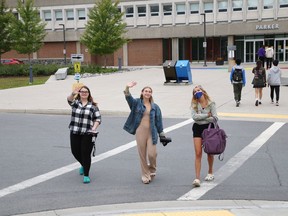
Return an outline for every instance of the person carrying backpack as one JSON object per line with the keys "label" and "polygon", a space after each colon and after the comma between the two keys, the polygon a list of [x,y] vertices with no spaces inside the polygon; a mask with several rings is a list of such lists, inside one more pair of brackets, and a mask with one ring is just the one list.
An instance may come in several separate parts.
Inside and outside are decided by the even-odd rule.
{"label": "person carrying backpack", "polygon": [[242,86],[243,88],[246,84],[245,70],[244,69],[241,65],[241,59],[236,59],[236,64],[232,69],[230,75],[230,81],[233,86],[234,98],[236,103],[236,107],[239,107],[241,99]]}

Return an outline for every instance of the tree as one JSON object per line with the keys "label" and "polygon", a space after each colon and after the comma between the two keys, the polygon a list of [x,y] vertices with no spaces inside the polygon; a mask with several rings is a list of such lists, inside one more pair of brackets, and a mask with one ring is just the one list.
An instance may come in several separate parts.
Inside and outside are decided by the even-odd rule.
{"label": "tree", "polygon": [[11,23],[13,19],[13,14],[7,9],[5,0],[1,0],[0,5],[0,34],[1,38],[0,43],[0,61],[1,59],[2,54],[3,54],[11,50],[12,48],[12,42],[13,40],[11,32]]}
{"label": "tree", "polygon": [[25,0],[25,4],[20,1],[22,0],[18,0],[17,11],[19,15],[19,20],[15,19],[13,23],[13,31],[14,41],[13,48],[19,53],[23,54],[27,54],[30,66],[30,83],[33,83],[33,78],[31,60],[31,54],[39,50],[43,44],[43,41],[46,35],[45,26],[47,24],[42,21],[39,15],[40,14],[38,9],[34,7],[34,0]]}
{"label": "tree", "polygon": [[124,13],[121,13],[118,8],[119,0],[113,3],[112,0],[99,0],[91,10],[88,16],[89,18],[85,31],[81,38],[81,42],[88,48],[89,52],[93,54],[97,54],[101,56],[105,55],[105,68],[106,66],[106,55],[112,54],[130,40],[123,36],[126,32],[126,23],[122,22],[122,17]]}

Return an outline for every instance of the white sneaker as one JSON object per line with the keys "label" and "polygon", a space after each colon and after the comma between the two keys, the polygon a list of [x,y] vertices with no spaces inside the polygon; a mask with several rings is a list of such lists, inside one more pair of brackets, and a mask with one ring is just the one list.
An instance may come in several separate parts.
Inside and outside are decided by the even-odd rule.
{"label": "white sneaker", "polygon": [[207,174],[206,178],[205,176],[205,181],[213,181],[214,179],[214,175],[212,174]]}
{"label": "white sneaker", "polygon": [[200,187],[200,186],[201,183],[199,179],[195,179],[192,184],[194,187]]}

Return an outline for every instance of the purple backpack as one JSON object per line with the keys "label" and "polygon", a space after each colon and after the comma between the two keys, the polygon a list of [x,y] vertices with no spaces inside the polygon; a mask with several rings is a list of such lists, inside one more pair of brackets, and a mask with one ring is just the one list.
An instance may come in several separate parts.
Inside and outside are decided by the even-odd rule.
{"label": "purple backpack", "polygon": [[[202,137],[202,146],[204,150],[205,153],[213,155],[219,155],[218,158],[218,159],[222,161],[224,157],[223,156],[221,160],[221,153],[222,155],[225,150],[226,146],[226,140],[227,136],[224,130],[219,128],[219,126],[216,120],[214,118],[214,122],[210,123],[208,128],[203,130]],[[214,124],[214,128],[211,128],[211,125]]]}

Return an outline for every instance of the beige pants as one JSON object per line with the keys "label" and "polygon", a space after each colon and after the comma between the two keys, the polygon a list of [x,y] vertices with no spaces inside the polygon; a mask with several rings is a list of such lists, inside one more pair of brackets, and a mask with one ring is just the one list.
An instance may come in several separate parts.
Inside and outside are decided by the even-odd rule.
{"label": "beige pants", "polygon": [[150,129],[150,127],[146,127],[140,124],[136,131],[136,139],[138,151],[140,158],[141,171],[142,175],[142,179],[143,183],[147,183],[147,182],[151,181],[151,175],[155,175],[156,173],[156,158],[157,156],[156,145],[153,145],[152,141],[152,137]]}

